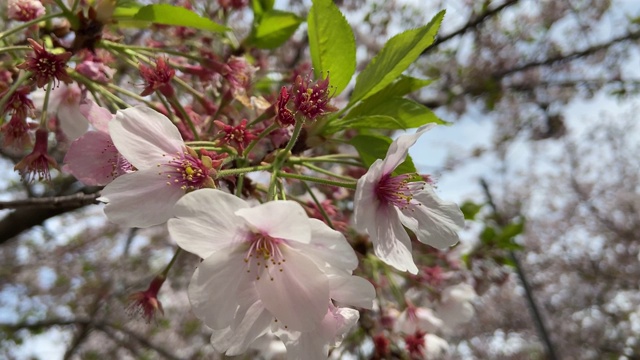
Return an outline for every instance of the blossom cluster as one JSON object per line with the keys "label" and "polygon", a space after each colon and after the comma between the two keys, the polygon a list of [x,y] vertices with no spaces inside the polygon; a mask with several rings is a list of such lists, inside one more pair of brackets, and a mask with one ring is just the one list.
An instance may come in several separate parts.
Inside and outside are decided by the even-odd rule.
{"label": "blossom cluster", "polygon": [[[383,282],[370,276],[378,269],[395,270],[418,284],[428,283],[431,292],[425,306],[434,306],[437,316],[415,307],[409,299],[399,299],[408,306],[391,327],[382,326],[373,338],[379,356],[387,354],[384,331],[391,329],[403,334],[407,350],[413,357],[436,353],[447,344],[435,334],[446,331],[447,304],[469,311],[472,289],[443,288],[434,268],[414,259],[413,245],[421,243],[443,251],[456,244],[466,222],[457,204],[440,199],[430,178],[400,171],[411,146],[436,124],[423,124],[414,133],[399,135],[386,149],[386,155],[370,163],[361,156],[347,154],[326,144],[332,133],[322,131],[330,116],[340,109],[331,104],[334,91],[329,74],[314,82],[310,71],[295,71],[278,85],[260,93],[252,87],[264,62],[227,52],[216,53],[206,48],[183,48],[192,55],[182,57],[150,38],[144,46],[128,46],[101,32],[112,22],[109,12],[115,11],[108,0],[77,14],[74,40],[51,35],[48,42],[26,38],[30,51],[10,70],[1,70],[8,80],[0,83],[3,145],[23,151],[35,133],[35,145],[15,167],[27,182],[52,179],[51,169],[58,169],[57,176],[72,176],[87,187],[99,187],[106,217],[110,222],[126,227],[144,228],[166,224],[171,239],[180,249],[200,257],[187,290],[193,313],[211,329],[213,348],[230,356],[244,353],[266,338],[279,338],[291,359],[325,359],[331,347],[337,347],[365,312],[377,312],[393,319],[392,310],[382,308],[376,297],[386,295]],[[147,290],[130,296],[134,306],[148,321],[164,309],[157,298],[173,261],[162,274],[156,276]],[[41,2],[30,0],[11,0],[8,5],[12,21],[31,21],[45,15]],[[111,81],[121,76],[119,68],[110,66],[116,57],[125,66],[133,66],[142,88],[132,92]],[[225,14],[246,6],[246,2],[219,2]],[[174,35],[187,40],[197,35],[181,26]],[[469,320],[455,320],[450,315],[449,326]],[[433,326],[418,325],[426,316]],[[338,169],[315,165],[332,162]],[[56,152],[50,152],[50,143],[55,143]],[[453,263],[438,254],[444,263]]]}

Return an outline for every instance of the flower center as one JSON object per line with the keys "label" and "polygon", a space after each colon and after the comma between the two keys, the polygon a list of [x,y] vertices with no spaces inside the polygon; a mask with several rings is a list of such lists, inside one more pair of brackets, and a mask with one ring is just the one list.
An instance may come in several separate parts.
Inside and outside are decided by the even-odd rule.
{"label": "flower center", "polygon": [[386,204],[391,204],[402,209],[406,209],[413,205],[417,205],[420,203],[412,202],[414,194],[424,189],[425,182],[419,181],[410,182],[409,180],[413,177],[409,174],[405,174],[397,176],[392,176],[389,173],[381,178],[376,188],[376,193],[380,201]]}
{"label": "flower center", "polygon": [[253,234],[251,239],[249,248],[244,259],[245,263],[247,263],[247,273],[256,273],[256,280],[260,280],[265,271],[269,277],[270,281],[274,280],[272,271],[283,272],[283,263],[286,261],[280,249],[279,245],[283,243],[283,240],[273,238],[264,234]]}
{"label": "flower center", "polygon": [[167,176],[167,185],[180,187],[184,191],[199,189],[203,187],[209,178],[208,170],[201,160],[191,154],[188,151],[184,150],[181,152],[177,152],[167,163],[156,165],[159,167],[164,166],[164,171],[159,172],[159,175]]}

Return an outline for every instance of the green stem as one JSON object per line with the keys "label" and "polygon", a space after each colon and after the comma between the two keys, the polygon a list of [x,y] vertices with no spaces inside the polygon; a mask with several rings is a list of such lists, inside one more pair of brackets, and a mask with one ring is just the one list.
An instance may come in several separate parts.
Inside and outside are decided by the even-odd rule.
{"label": "green stem", "polygon": [[201,93],[196,90],[183,80],[177,77],[174,77],[173,80],[174,81],[180,86],[190,93],[195,97],[199,99],[197,100],[203,101],[205,100],[205,96]]}
{"label": "green stem", "polygon": [[161,274],[164,278],[167,278],[168,273],[174,264],[179,255],[182,251],[181,248],[178,247],[175,252],[172,258],[165,268]]}
{"label": "green stem", "polygon": [[290,156],[290,152],[293,147],[296,143],[304,123],[304,119],[297,119],[292,135],[284,150],[280,151],[273,163],[273,171],[271,175],[268,196],[269,199],[275,199],[276,193],[275,193],[278,174],[283,164],[285,159]]}
{"label": "green stem", "polygon": [[10,47],[0,48],[0,53],[10,52],[14,51],[31,50],[31,47],[27,46],[8,46]]}
{"label": "green stem", "polygon": [[310,195],[318,208],[321,214],[327,223],[331,228],[335,230],[335,228],[330,218],[323,207],[318,199],[306,182],[302,181],[302,184]]}
{"label": "green stem", "polygon": [[355,179],[351,178],[351,177],[339,175],[331,172],[331,171],[306,163],[302,163],[302,165],[310,169],[323,174],[339,179],[347,181],[355,181]]}
{"label": "green stem", "polygon": [[300,180],[306,181],[310,181],[316,183],[331,186],[337,186],[341,187],[355,190],[356,186],[356,182],[348,182],[334,181],[330,180],[306,175],[294,174],[278,171],[277,174],[278,177],[290,178]]}
{"label": "green stem", "polygon": [[3,32],[0,32],[0,40],[8,36],[20,31],[40,22],[49,20],[57,17],[64,16],[64,12],[57,12],[59,13],[50,14],[24,23],[11,29],[9,29]]}
{"label": "green stem", "polygon": [[235,175],[243,174],[251,172],[262,171],[266,171],[272,169],[272,165],[262,165],[258,166],[248,167],[242,168],[222,170],[218,171],[216,175],[216,178],[218,178]]}
{"label": "green stem", "polygon": [[52,81],[49,81],[45,94],[43,105],[42,113],[41,116],[40,125],[42,128],[46,128],[47,115],[47,111],[49,102],[49,99],[52,87]]}
{"label": "green stem", "polygon": [[[168,98],[168,100],[174,107],[178,109],[178,111],[182,116],[183,120],[186,121],[186,122],[193,134],[194,139],[197,141],[199,140],[199,134],[191,118],[176,97],[172,97],[174,98]],[[157,96],[161,97],[161,95]]]}
{"label": "green stem", "polygon": [[118,49],[127,49],[141,51],[145,51],[153,53],[165,53],[186,58],[199,62],[205,60],[201,57],[184,53],[179,51],[163,48],[156,48],[115,43],[107,40],[102,40],[102,44],[107,47]]}
{"label": "green stem", "polygon": [[31,76],[31,72],[25,72],[14,82],[7,92],[0,100],[0,112],[4,111],[4,108],[6,104],[9,99],[22,84],[23,82]]}
{"label": "green stem", "polygon": [[246,158],[251,151],[256,145],[257,143],[268,135],[274,130],[278,127],[278,125],[274,123],[262,131],[260,133],[257,138],[252,141],[247,147],[243,153],[243,157],[245,157]]}
{"label": "green stem", "polygon": [[145,104],[155,110],[159,112],[160,112],[160,108],[159,110],[152,102],[145,99],[141,96],[126,89],[120,87],[116,85],[109,83],[105,85],[108,88],[115,91],[128,96]]}

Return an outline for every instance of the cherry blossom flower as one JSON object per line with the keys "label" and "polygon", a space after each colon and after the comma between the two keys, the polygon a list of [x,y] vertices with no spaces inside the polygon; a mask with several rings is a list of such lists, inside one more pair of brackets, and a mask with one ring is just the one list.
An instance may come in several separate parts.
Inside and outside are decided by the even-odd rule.
{"label": "cherry blossom flower", "polygon": [[147,227],[163,223],[172,216],[173,206],[186,192],[206,187],[213,187],[213,181],[209,175],[212,160],[205,156],[199,158],[196,152],[185,145],[177,128],[168,118],[152,109],[144,107],[135,107],[118,111],[114,120],[110,121],[108,126],[112,141],[119,152],[137,171],[121,175],[105,187],[99,200],[107,203],[105,213],[111,222],[131,227]]}
{"label": "cherry blossom flower", "polygon": [[228,125],[218,120],[214,121],[215,125],[225,134],[221,139],[222,142],[230,146],[234,146],[241,154],[247,146],[251,143],[251,141],[257,138],[257,135],[251,130],[247,129],[247,125],[248,121],[244,119],[236,126]]}
{"label": "cherry blossom flower", "polygon": [[[52,89],[49,97],[48,112],[56,115],[61,129],[68,139],[72,141],[86,133],[89,127],[89,122],[79,109],[83,96],[80,88],[77,84],[73,83],[68,85],[64,84]],[[32,96],[35,106],[40,109],[43,109],[46,92],[41,89],[34,92]]]}
{"label": "cherry blossom flower", "polygon": [[286,107],[288,102],[290,98],[290,94],[288,93],[287,88],[283,86],[279,95],[275,106],[276,116],[275,118],[277,122],[281,127],[285,127],[290,126],[295,124],[295,118],[291,110]]}
{"label": "cherry blossom flower", "polygon": [[[274,201],[251,207],[242,199],[218,190],[203,189],[186,195],[177,202],[174,211],[177,218],[168,220],[169,233],[180,247],[204,259],[194,274],[189,287],[189,296],[194,313],[214,330],[212,342],[216,349],[230,355],[241,354],[256,339],[272,328],[278,329],[278,336],[286,337],[289,350],[309,341],[315,342],[310,347],[321,352],[323,347],[341,336],[357,319],[352,309],[345,310],[334,306],[331,299],[338,303],[372,308],[375,291],[368,281],[350,275],[357,265],[355,253],[342,234],[331,229],[319,220],[308,218],[300,204],[290,201]],[[322,342],[322,347],[318,350],[318,341]],[[321,335],[323,340],[314,339]]]}
{"label": "cherry blossom flower", "polygon": [[25,22],[33,20],[44,15],[46,10],[42,3],[38,0],[8,0],[7,7],[8,13],[8,18],[14,20],[21,21]]}
{"label": "cherry blossom flower", "polygon": [[32,143],[29,131],[38,126],[36,123],[28,123],[26,119],[16,114],[14,114],[7,123],[4,124],[0,129],[0,133],[2,133],[4,138],[3,141],[4,146],[9,146],[17,148],[22,148]]}
{"label": "cherry blossom flower", "polygon": [[82,136],[71,143],[65,157],[63,170],[73,175],[87,186],[105,186],[119,176],[134,170],[132,166],[117,150],[109,134],[108,124],[114,116],[107,109],[100,107],[88,98],[84,103],[79,106],[79,110],[88,120],[95,129],[87,132]]}
{"label": "cherry blossom flower", "polygon": [[354,223],[359,231],[368,233],[373,244],[375,254],[386,263],[400,270],[416,274],[418,270],[412,258],[410,238],[403,227],[406,227],[413,231],[420,242],[433,246],[439,249],[444,249],[458,242],[457,232],[464,226],[464,217],[458,206],[454,203],[441,200],[435,193],[431,186],[423,181],[413,181],[415,177],[410,174],[394,175],[393,171],[406,159],[409,147],[413,145],[422,134],[436,125],[428,124],[418,129],[417,133],[399,136],[391,145],[384,160],[378,159],[371,166],[367,173],[358,180],[354,202]]}
{"label": "cherry blossom flower", "polygon": [[420,307],[410,304],[397,318],[393,329],[397,332],[401,332],[407,334],[412,334],[417,331],[421,331],[429,333],[436,332],[443,325],[443,321],[437,317],[431,309]]}
{"label": "cherry blossom flower", "polygon": [[[32,111],[35,109],[34,104],[29,98],[28,96],[31,92],[30,87],[26,86],[22,86],[17,89],[11,95],[5,104],[3,109],[1,109],[3,115],[4,115],[11,111],[13,115],[23,119],[32,114]],[[0,94],[0,98],[4,97],[10,89],[7,89]]]}
{"label": "cherry blossom flower", "polygon": [[445,288],[442,292],[440,303],[435,308],[436,316],[443,320],[443,329],[446,331],[451,331],[457,326],[466,323],[471,320],[475,312],[472,303],[478,296],[474,289],[471,285],[465,283],[461,283]]}
{"label": "cherry blossom flower", "polygon": [[18,65],[18,68],[32,72],[32,77],[36,82],[37,86],[43,88],[48,82],[53,80],[55,85],[55,81],[62,82],[69,84],[73,81],[66,72],[67,62],[72,56],[72,52],[65,52],[61,54],[54,54],[48,51],[41,45],[33,39],[27,39],[34,51],[33,55],[29,56],[26,61]]}
{"label": "cherry blossom flower", "polygon": [[310,82],[309,76],[303,78],[302,76],[298,75],[295,80],[292,90],[293,100],[294,106],[296,113],[300,113],[309,120],[313,120],[329,112],[335,111],[335,108],[328,103],[331,97],[329,93],[329,74],[326,78],[313,83]]}
{"label": "cherry blossom flower", "polygon": [[175,74],[175,70],[169,66],[163,57],[159,57],[156,61],[155,67],[151,67],[141,64],[140,64],[139,69],[141,77],[145,80],[146,87],[141,94],[141,96],[146,96],[151,94],[157,90],[166,97],[171,98],[174,96],[175,92],[171,84],[171,81]]}
{"label": "cherry blossom flower", "polygon": [[34,181],[37,175],[40,181],[44,180],[49,181],[51,180],[50,171],[50,167],[58,168],[56,160],[48,154],[48,130],[40,128],[36,132],[36,141],[32,152],[23,158],[20,162],[15,165],[14,170],[18,171],[25,182],[30,182]]}

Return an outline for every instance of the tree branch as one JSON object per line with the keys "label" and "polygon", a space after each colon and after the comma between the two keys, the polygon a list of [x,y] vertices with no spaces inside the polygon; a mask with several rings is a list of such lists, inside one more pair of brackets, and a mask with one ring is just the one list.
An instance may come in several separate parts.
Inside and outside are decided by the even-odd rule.
{"label": "tree branch", "polygon": [[63,207],[79,207],[91,204],[98,204],[97,198],[101,195],[98,193],[94,193],[86,194],[81,192],[72,195],[51,197],[31,198],[21,200],[5,201],[0,201],[0,210],[6,209],[29,208],[40,208],[53,209]]}
{"label": "tree branch", "polygon": [[463,34],[472,29],[475,28],[486,20],[498,14],[503,10],[511,6],[516,4],[520,0],[509,0],[504,3],[477,16],[470,18],[467,23],[457,30],[451,33],[441,37],[437,37],[433,44],[429,48],[425,49],[421,55],[424,55],[435,49],[440,45],[445,42],[450,40],[453,38]]}

